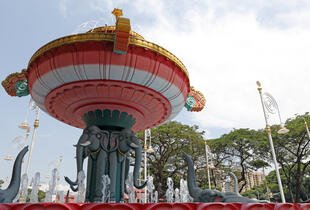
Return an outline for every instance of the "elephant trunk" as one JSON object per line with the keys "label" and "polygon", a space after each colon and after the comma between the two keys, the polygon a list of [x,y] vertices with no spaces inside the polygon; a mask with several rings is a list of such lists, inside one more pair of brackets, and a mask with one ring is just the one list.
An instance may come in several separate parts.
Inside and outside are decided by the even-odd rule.
{"label": "elephant trunk", "polygon": [[187,177],[188,175],[187,180],[189,193],[194,199],[199,197],[200,193],[201,193],[202,189],[198,188],[196,181],[194,166],[193,162],[191,158],[188,154],[184,153],[183,154],[183,155],[188,166]]}
{"label": "elephant trunk", "polygon": [[133,177],[134,185],[137,189],[141,189],[145,187],[147,183],[148,182],[146,182],[140,186],[138,185],[138,181],[139,171],[141,166],[142,154],[142,149],[140,143],[136,149],[135,147],[135,156],[136,154],[135,160],[135,164],[133,173]]}
{"label": "elephant trunk", "polygon": [[80,145],[77,145],[76,148],[76,156],[77,168],[77,172],[76,181],[72,181],[67,177],[65,177],[65,179],[70,186],[72,190],[76,192],[78,189],[78,187],[73,187],[76,186],[78,183],[78,174],[82,169],[83,171],[83,163],[84,159],[83,155],[84,151],[84,147]]}
{"label": "elephant trunk", "polygon": [[231,172],[227,173],[231,176],[234,182],[234,192],[239,195],[241,195],[239,193],[238,180],[235,174]]}
{"label": "elephant trunk", "polygon": [[12,177],[9,185],[7,189],[3,190],[3,195],[4,195],[6,200],[13,200],[17,194],[19,190],[20,184],[21,175],[21,171],[22,161],[24,156],[27,152],[28,150],[28,146],[27,146],[21,150],[15,160],[13,168]]}
{"label": "elephant trunk", "polygon": [[83,155],[84,151],[85,148],[82,146],[78,145],[76,149],[76,154],[77,170],[77,177],[76,181],[78,178],[78,173],[83,170],[83,163],[84,159]]}

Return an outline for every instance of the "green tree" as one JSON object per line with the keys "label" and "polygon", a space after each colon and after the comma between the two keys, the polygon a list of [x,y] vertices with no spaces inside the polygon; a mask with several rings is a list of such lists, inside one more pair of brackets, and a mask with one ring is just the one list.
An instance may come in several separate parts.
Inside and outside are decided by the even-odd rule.
{"label": "green tree", "polygon": [[310,162],[309,158],[310,154],[310,139],[308,138],[304,124],[305,119],[309,124],[310,120],[310,117],[308,113],[304,115],[297,115],[293,118],[291,118],[286,121],[286,126],[291,130],[287,134],[281,135],[276,133],[278,127],[274,126],[271,128],[273,132],[272,134],[276,153],[278,161],[281,167],[286,180],[285,183],[289,191],[290,197],[292,198],[292,202],[299,202],[306,199],[305,187],[303,187],[305,175],[308,174]]}
{"label": "green tree", "polygon": [[[239,190],[241,192],[245,185],[247,184],[246,179],[246,173],[253,170],[251,163],[253,164],[253,161],[259,159],[267,159],[267,155],[265,147],[266,147],[266,143],[264,141],[263,132],[249,129],[235,129],[227,134],[222,135],[219,139],[211,141],[209,143],[211,150],[215,157],[215,167],[223,169],[227,168],[231,171],[239,171],[241,172],[236,174],[238,178],[238,183],[242,183]],[[236,166],[235,168],[232,166]]]}
{"label": "green tree", "polygon": [[[185,172],[187,168],[183,158],[182,153],[185,152],[191,155],[197,170],[205,169],[204,143],[203,136],[204,132],[199,131],[199,127],[195,125],[193,126],[184,125],[178,122],[172,121],[151,129],[151,134],[152,146],[155,152],[148,155],[149,170],[154,179],[154,185],[159,194],[159,197],[164,198],[167,187],[166,183],[169,176],[174,180],[174,187],[179,187],[180,178],[186,179]],[[197,178],[200,185],[205,185],[206,179]],[[144,132],[140,132],[136,134],[139,139],[144,139]]]}
{"label": "green tree", "polygon": [[243,191],[242,196],[243,196],[254,199],[263,200],[267,200],[269,199],[267,194],[266,193],[266,187],[263,183],[262,185],[256,186],[252,189],[244,192]]}
{"label": "green tree", "polygon": [[255,160],[253,160],[249,162],[250,166],[251,166],[256,170],[263,168],[263,169],[271,166],[270,165],[270,164],[263,160],[259,159]]}

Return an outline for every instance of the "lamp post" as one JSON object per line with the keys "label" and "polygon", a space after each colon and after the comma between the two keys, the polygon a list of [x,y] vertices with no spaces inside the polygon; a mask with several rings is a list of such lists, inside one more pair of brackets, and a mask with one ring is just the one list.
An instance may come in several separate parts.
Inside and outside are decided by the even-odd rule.
{"label": "lamp post", "polygon": [[27,140],[30,134],[30,127],[28,123],[28,119],[29,113],[30,108],[33,102],[32,98],[30,98],[26,112],[26,115],[25,120],[17,127],[19,128],[26,131],[25,140],[25,144],[27,144]]}
{"label": "lamp post", "polygon": [[29,113],[30,108],[33,102],[34,101],[30,98],[26,112],[26,116],[24,122],[20,123],[22,124],[17,127],[21,128],[19,129],[26,130],[26,137],[25,142],[27,142],[27,138],[29,137],[30,131],[30,127],[28,123],[28,119]]}
{"label": "lamp post", "polygon": [[36,116],[35,121],[33,127],[34,125],[34,129],[33,131],[31,143],[28,159],[27,164],[26,173],[28,176],[30,165],[31,159],[34,145],[36,136],[36,132],[39,125],[39,116],[40,110],[38,106],[36,106]]}
{"label": "lamp post", "polygon": [[[259,81],[257,81],[258,89],[262,106],[265,120],[266,126],[266,130],[271,149],[273,161],[274,163],[276,173],[278,185],[279,185],[279,189],[281,197],[282,203],[286,203],[285,199],[282,184],[278,167],[278,162],[277,164],[276,156],[272,139],[270,126],[269,126],[267,118],[266,110],[266,108],[269,113],[274,113],[275,108],[278,112],[279,118],[280,118],[281,128],[278,132],[280,134],[287,133],[289,130],[285,128],[281,121],[279,110],[276,102],[273,97],[269,94],[267,93],[262,93],[262,90],[261,85]],[[263,98],[263,94],[266,96],[267,96],[267,100],[264,101]]]}
{"label": "lamp post", "polygon": [[206,157],[207,171],[208,181],[209,189],[211,189],[210,172],[209,169],[209,159],[210,149],[208,145],[207,146],[207,141],[205,138],[205,147]]}

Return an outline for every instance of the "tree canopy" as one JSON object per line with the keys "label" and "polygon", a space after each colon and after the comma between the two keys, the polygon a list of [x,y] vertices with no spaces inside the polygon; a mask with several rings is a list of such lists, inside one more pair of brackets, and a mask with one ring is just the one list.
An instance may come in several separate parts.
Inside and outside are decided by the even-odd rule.
{"label": "tree canopy", "polygon": [[[167,186],[166,181],[168,177],[172,178],[176,187],[179,187],[179,182],[181,178],[186,179],[186,166],[181,153],[186,152],[192,156],[196,169],[196,176],[199,187],[208,188],[207,179],[206,160],[203,133],[196,125],[192,126],[184,125],[177,122],[173,121],[151,129],[152,148],[155,150],[154,154],[148,154],[149,172],[154,178],[154,183],[160,197],[164,197]],[[259,129],[257,130],[244,128],[234,129],[227,134],[223,135],[219,138],[206,141],[213,155],[212,157],[213,167],[211,171],[211,179],[213,188],[221,189],[216,181],[218,178],[216,171],[221,171],[225,172],[230,171],[235,172],[238,178],[240,193],[247,183],[247,173],[267,168],[274,165],[271,153],[270,146],[265,129]],[[287,120],[285,125],[291,131],[286,134],[278,134],[279,126],[277,125],[271,126],[272,136],[277,159],[280,167],[281,178],[287,202],[299,202],[310,198],[310,140],[306,131],[304,121],[310,123],[310,115],[307,113],[303,115],[297,115]],[[245,193],[245,195],[258,197],[262,199],[268,198],[267,193],[269,188],[274,196],[274,201],[281,201],[277,182],[275,172],[271,172],[267,177],[266,183],[259,187],[255,187],[251,192]],[[137,135],[140,139],[144,139],[144,133],[140,131]]]}
{"label": "tree canopy", "polygon": [[[164,197],[167,186],[166,184],[168,176],[172,178],[176,187],[179,187],[180,178],[186,179],[185,175],[186,165],[183,158],[182,153],[185,152],[191,155],[195,164],[198,169],[205,167],[204,151],[204,141],[203,136],[204,132],[199,130],[197,125],[192,126],[184,125],[178,122],[172,121],[151,129],[151,138],[152,146],[155,152],[152,154],[148,154],[149,171],[153,175],[154,179],[155,187],[158,192],[160,197]],[[142,132],[137,133],[138,138],[144,139],[144,133]]]}

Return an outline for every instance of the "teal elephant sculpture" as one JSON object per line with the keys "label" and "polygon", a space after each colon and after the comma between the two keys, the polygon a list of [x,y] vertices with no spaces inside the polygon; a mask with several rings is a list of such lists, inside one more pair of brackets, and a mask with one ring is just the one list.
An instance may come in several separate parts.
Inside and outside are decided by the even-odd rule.
{"label": "teal elephant sculpture", "polygon": [[[94,125],[92,125],[85,128],[76,146],[76,157],[77,173],[83,169],[83,164],[85,159],[88,158],[86,191],[85,202],[102,202],[103,193],[102,192],[103,186],[102,179],[103,175],[108,175],[110,179],[110,202],[121,202],[124,200],[125,184],[125,180],[127,179],[129,168],[129,160],[127,156],[130,149],[135,151],[135,163],[133,175],[134,183],[135,187],[140,189],[146,186],[146,182],[141,186],[138,185],[138,176],[141,165],[142,153],[142,148],[139,141],[131,130],[115,127],[106,127],[102,129]],[[77,177],[74,182],[67,177],[64,179],[69,183],[72,190],[77,191],[78,190],[77,183]]]}
{"label": "teal elephant sculpture", "polygon": [[0,203],[12,203],[14,198],[15,198],[18,193],[20,185],[21,177],[22,160],[24,156],[27,152],[28,150],[28,146],[26,146],[20,151],[15,160],[14,163],[13,169],[12,176],[9,186],[6,188],[8,189],[0,190]]}

